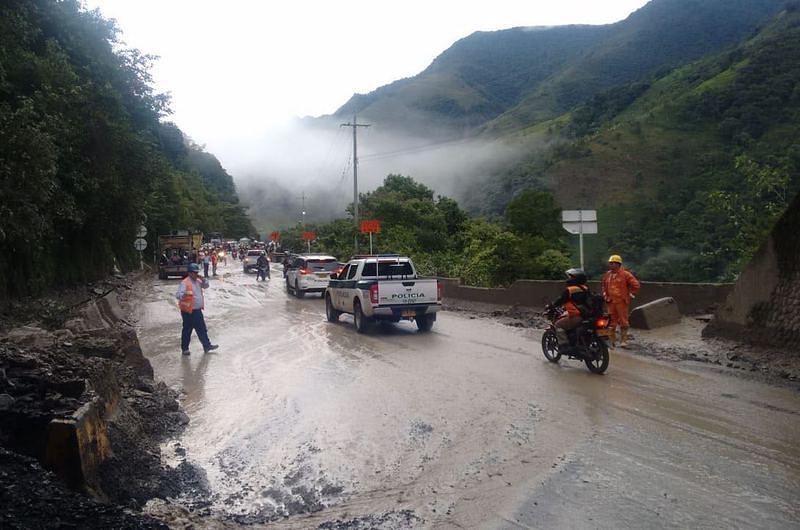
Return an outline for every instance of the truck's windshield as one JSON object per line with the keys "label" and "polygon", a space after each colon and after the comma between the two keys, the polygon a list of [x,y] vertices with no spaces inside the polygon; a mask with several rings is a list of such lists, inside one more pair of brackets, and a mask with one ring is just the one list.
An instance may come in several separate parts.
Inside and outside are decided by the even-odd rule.
{"label": "truck's windshield", "polygon": [[364,268],[362,273],[362,277],[383,277],[406,276],[410,276],[414,274],[410,261],[404,261],[400,262],[394,261],[381,261],[377,263],[373,262],[365,263]]}

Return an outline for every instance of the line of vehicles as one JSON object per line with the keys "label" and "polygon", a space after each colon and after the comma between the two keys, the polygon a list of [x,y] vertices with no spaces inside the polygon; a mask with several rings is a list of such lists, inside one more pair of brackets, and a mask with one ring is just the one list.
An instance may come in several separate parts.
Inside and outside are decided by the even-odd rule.
{"label": "line of vehicles", "polygon": [[410,258],[391,254],[354,256],[349,262],[341,265],[334,256],[317,254],[290,255],[285,265],[285,277],[287,292],[301,298],[308,293],[320,293],[325,302],[326,316],[329,322],[336,322],[342,314],[352,314],[357,332],[364,333],[373,322],[398,322],[402,320],[413,320],[421,332],[430,332],[442,303],[442,285],[437,279],[420,276]]}
{"label": "line of vehicles", "polygon": [[[289,255],[283,265],[287,292],[301,298],[310,293],[321,293],[324,300],[326,317],[329,322],[337,322],[342,314],[352,314],[357,332],[364,333],[373,322],[398,322],[402,320],[413,320],[421,333],[432,329],[442,305],[442,284],[438,279],[421,277],[410,258],[397,255],[373,255],[355,256],[345,264],[339,263],[334,256],[319,254]],[[609,363],[608,337],[609,317],[601,311],[587,316],[578,328],[568,331],[570,346],[565,348],[558,343],[555,324],[562,314],[562,308],[552,306],[544,314],[550,323],[542,338],[542,351],[549,362],[557,363],[562,356],[583,361],[591,372],[601,374],[607,370]]]}
{"label": "line of vehicles", "polygon": [[[248,273],[256,271],[258,258],[269,253],[272,262],[283,263],[286,292],[302,299],[310,293],[319,293],[324,301],[326,317],[329,322],[337,322],[342,314],[352,314],[357,332],[364,333],[375,321],[396,323],[405,320],[414,321],[421,333],[432,329],[442,305],[442,284],[438,279],[421,277],[410,258],[394,254],[364,255],[355,256],[346,263],[340,263],[335,256],[323,254],[286,254],[257,245],[250,246],[253,241],[223,242],[221,237],[215,237],[213,249],[226,244],[231,245],[228,250],[243,250],[242,260],[243,272]],[[554,325],[559,316],[557,308],[550,308],[544,315],[551,323],[542,338],[542,351],[550,362],[557,363],[562,356],[583,361],[592,373],[605,373],[609,364],[608,337],[609,318],[604,314],[588,316],[577,329],[570,331],[570,348],[559,347]],[[159,237],[159,243],[168,259],[159,263],[159,277],[185,276],[189,260],[175,261],[175,256],[197,255],[203,247],[203,234],[185,231]]]}
{"label": "line of vehicles", "polygon": [[220,232],[213,232],[206,234],[185,230],[176,230],[168,234],[158,236],[158,248],[160,256],[158,262],[158,275],[160,279],[166,279],[170,277],[186,277],[189,264],[199,262],[202,253],[209,254],[213,252],[222,259],[239,257],[243,263],[244,272],[251,272],[255,269],[258,256],[266,254],[269,245],[273,245],[274,251],[274,243],[267,244],[245,237],[238,240],[224,240]]}
{"label": "line of vehicles", "polygon": [[[336,323],[342,314],[351,314],[357,331],[363,334],[373,322],[398,322],[402,320],[413,320],[421,332],[430,331],[442,306],[442,284],[438,279],[421,277],[410,258],[397,255],[377,255],[355,256],[346,264],[340,264],[334,256],[318,254],[288,256],[284,271],[287,292],[302,299],[307,293],[321,293],[325,303],[326,319]],[[558,345],[555,324],[562,314],[562,308],[552,306],[544,314],[550,323],[542,338],[542,351],[549,362],[557,363],[562,356],[582,361],[592,373],[603,374],[609,366],[608,332],[610,318],[602,310],[586,316],[580,326],[568,332],[570,347]]]}

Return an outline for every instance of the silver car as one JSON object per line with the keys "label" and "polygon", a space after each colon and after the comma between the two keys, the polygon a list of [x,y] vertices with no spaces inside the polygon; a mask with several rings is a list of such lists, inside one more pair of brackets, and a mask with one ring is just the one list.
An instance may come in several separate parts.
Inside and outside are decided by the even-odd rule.
{"label": "silver car", "polygon": [[257,269],[257,261],[259,257],[267,253],[263,250],[259,250],[255,249],[253,250],[248,250],[242,262],[243,264],[243,269],[244,273],[247,273]]}

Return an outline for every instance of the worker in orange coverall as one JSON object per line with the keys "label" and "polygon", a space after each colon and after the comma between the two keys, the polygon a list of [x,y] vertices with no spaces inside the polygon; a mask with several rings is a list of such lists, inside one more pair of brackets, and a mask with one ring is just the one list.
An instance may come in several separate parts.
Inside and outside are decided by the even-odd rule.
{"label": "worker in orange coverall", "polygon": [[627,347],[629,324],[629,310],[631,301],[636,295],[640,288],[640,283],[632,273],[622,267],[623,262],[620,255],[612,255],[609,259],[609,269],[602,278],[602,290],[610,315],[610,338],[612,346],[616,346],[616,329],[618,325],[621,331],[620,344],[623,348]]}

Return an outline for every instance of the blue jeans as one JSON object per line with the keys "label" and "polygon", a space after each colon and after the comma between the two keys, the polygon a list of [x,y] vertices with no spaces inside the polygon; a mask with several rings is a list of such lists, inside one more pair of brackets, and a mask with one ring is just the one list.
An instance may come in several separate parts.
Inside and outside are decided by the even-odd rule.
{"label": "blue jeans", "polygon": [[204,276],[207,277],[208,277],[209,265],[209,263],[204,261],[203,263],[204,269]]}
{"label": "blue jeans", "polygon": [[211,344],[209,340],[202,310],[197,309],[190,313],[181,312],[183,322],[181,338],[181,345],[182,351],[188,351],[192,331],[195,331],[204,349],[207,350]]}

